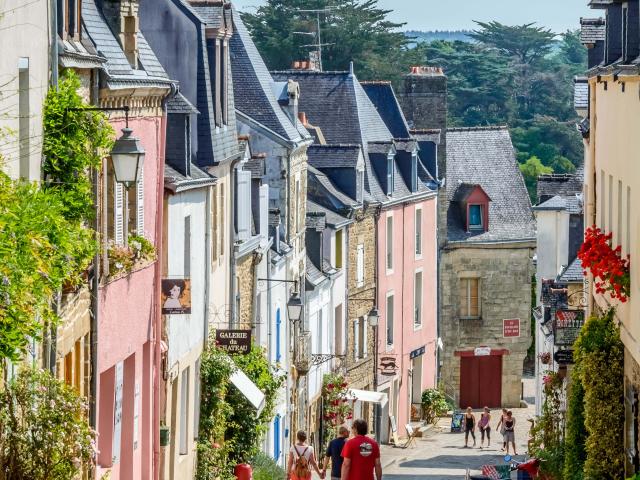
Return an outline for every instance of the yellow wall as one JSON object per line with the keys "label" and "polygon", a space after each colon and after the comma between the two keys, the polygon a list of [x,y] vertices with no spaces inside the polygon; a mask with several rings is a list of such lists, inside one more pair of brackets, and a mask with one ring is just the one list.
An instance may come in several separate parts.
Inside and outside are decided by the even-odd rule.
{"label": "yellow wall", "polygon": [[[629,77],[621,76],[614,82],[612,76],[602,76],[599,83],[596,78],[590,79],[591,103],[591,131],[585,169],[587,212],[586,225],[596,224],[607,232],[613,232],[613,244],[622,246],[624,255],[631,254],[631,299],[626,305],[611,300],[608,295],[598,296],[595,301],[605,309],[609,304],[618,305],[618,317],[623,323],[621,330],[622,339],[636,361],[640,363],[640,270],[637,263],[640,258],[640,147],[640,76]],[[631,195],[627,201],[627,190]]]}

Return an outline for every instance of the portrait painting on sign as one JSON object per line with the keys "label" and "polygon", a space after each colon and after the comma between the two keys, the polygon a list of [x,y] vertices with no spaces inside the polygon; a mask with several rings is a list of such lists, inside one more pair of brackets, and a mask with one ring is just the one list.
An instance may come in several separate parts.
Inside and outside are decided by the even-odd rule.
{"label": "portrait painting on sign", "polygon": [[162,314],[191,314],[191,285],[189,279],[162,279]]}

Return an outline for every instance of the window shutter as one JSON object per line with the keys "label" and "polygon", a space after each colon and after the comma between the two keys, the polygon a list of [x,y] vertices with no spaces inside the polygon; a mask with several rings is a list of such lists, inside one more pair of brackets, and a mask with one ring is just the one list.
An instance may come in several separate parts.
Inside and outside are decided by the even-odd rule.
{"label": "window shutter", "polygon": [[237,170],[237,219],[238,239],[241,241],[247,241],[251,236],[251,192],[250,188],[251,176],[251,172],[243,170]]}
{"label": "window shutter", "polygon": [[124,242],[124,207],[125,209],[124,200],[124,189],[122,185],[118,183],[115,183],[114,188],[114,213],[115,211],[114,220],[114,237],[116,243],[121,244]]}
{"label": "window shutter", "polygon": [[364,245],[361,244],[357,246],[357,282],[358,286],[362,286],[364,283]]}
{"label": "window shutter", "polygon": [[144,234],[144,164],[141,165],[140,179],[136,186],[136,230],[138,235],[143,236]]}
{"label": "window shutter", "polygon": [[354,360],[358,361],[359,355],[359,348],[360,350],[359,341],[359,319],[354,320],[354,336],[353,334],[354,340]]}
{"label": "window shutter", "polygon": [[362,356],[363,358],[367,356],[368,354],[368,321],[367,317],[363,317],[362,322],[362,352],[363,352]]}

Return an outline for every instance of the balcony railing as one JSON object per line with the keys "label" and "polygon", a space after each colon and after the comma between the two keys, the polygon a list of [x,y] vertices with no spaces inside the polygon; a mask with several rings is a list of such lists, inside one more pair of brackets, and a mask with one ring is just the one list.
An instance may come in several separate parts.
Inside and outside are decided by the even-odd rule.
{"label": "balcony railing", "polygon": [[312,364],[312,357],[311,346],[312,344],[310,331],[306,331],[298,334],[296,340],[294,352],[294,365],[297,371],[298,375],[303,376],[307,374]]}

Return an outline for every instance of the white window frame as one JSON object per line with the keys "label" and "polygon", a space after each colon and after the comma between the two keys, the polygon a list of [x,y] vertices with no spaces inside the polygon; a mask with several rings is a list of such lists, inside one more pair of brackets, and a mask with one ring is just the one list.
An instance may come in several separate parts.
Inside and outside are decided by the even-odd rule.
{"label": "white window frame", "polygon": [[189,451],[189,421],[190,399],[189,401],[190,393],[190,367],[186,367],[181,374],[180,397],[180,415],[179,438],[179,451],[180,455],[188,455]]}
{"label": "white window frame", "polygon": [[388,213],[385,224],[385,245],[386,243],[385,260],[386,274],[388,275],[393,274],[394,269],[393,246],[393,241],[394,219],[392,213]]}
{"label": "white window frame", "polygon": [[[394,328],[394,321],[395,299],[395,292],[392,290],[386,293],[385,312],[385,324],[386,328],[385,335],[385,343],[388,351],[393,349],[394,343],[394,337],[395,333]],[[392,307],[390,312],[389,305],[389,301],[391,298]],[[389,330],[391,330],[391,342],[389,342]],[[388,328],[391,323],[391,329]]]}
{"label": "white window frame", "polygon": [[[414,331],[422,329],[423,324],[424,304],[424,279],[423,268],[415,269],[414,276],[413,299],[413,321]],[[420,295],[419,310],[419,317],[420,321],[418,324],[416,321],[416,311],[418,306],[416,294],[419,290]],[[417,283],[418,273],[420,276],[420,290],[417,289]]]}
{"label": "white window frame", "polygon": [[414,227],[415,259],[422,259],[423,255],[423,231],[422,224],[423,222],[422,207],[416,207],[414,214]]}
{"label": "white window frame", "polygon": [[392,196],[394,192],[394,157],[390,155],[387,159],[387,196]]}
{"label": "white window frame", "polygon": [[[468,204],[468,217],[467,221],[468,225],[468,230],[484,230],[484,205],[479,203]],[[477,206],[480,210],[480,224],[471,224],[471,208]]]}
{"label": "white window frame", "polygon": [[360,287],[364,286],[364,275],[365,277],[364,270],[364,244],[358,244],[357,246],[356,279],[357,287]]}

